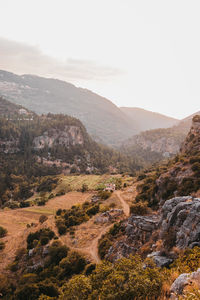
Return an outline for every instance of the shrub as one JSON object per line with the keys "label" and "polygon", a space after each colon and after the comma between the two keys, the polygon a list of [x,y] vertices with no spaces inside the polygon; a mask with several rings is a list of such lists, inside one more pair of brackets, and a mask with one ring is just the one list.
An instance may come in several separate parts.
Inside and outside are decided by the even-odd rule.
{"label": "shrub", "polygon": [[41,215],[39,219],[39,221],[41,224],[45,222],[48,218],[46,215]]}
{"label": "shrub", "polygon": [[54,241],[50,247],[49,246],[50,263],[50,264],[54,264],[57,265],[61,260],[67,256],[69,249],[67,246],[63,245],[58,241]]}
{"label": "shrub", "polygon": [[30,233],[27,238],[27,248],[30,249],[34,248],[38,243],[38,242],[42,240],[42,243],[45,243],[45,241],[50,240],[55,236],[55,233],[49,228],[44,228],[37,231],[34,233]]}
{"label": "shrub", "polygon": [[111,241],[107,238],[105,238],[107,237],[103,238],[99,241],[98,246],[98,252],[101,259],[105,259],[104,258],[108,250],[111,246],[112,245]]}
{"label": "shrub", "polygon": [[78,274],[83,271],[87,263],[86,262],[85,258],[78,253],[74,251],[68,254],[68,256],[60,261],[59,265],[62,269],[63,270],[62,273],[63,278],[66,276],[70,276],[74,274]]}
{"label": "shrub", "polygon": [[5,247],[5,243],[1,241],[0,242],[0,250],[3,250]]}
{"label": "shrub", "polygon": [[111,195],[112,193],[108,191],[100,191],[99,190],[98,195],[102,200],[104,200],[108,199]]}
{"label": "shrub", "polygon": [[0,226],[0,238],[5,237],[7,233],[7,229],[3,228],[5,227]]}
{"label": "shrub", "polygon": [[91,207],[86,211],[86,213],[87,215],[92,216],[98,213],[99,211],[99,205],[95,205]]}
{"label": "shrub", "polygon": [[66,234],[67,230],[67,227],[64,225],[60,225],[58,228],[58,232],[61,236],[62,235]]}
{"label": "shrub", "polygon": [[88,185],[86,184],[82,184],[82,187],[81,190],[83,194],[85,192],[88,191]]}
{"label": "shrub", "polygon": [[91,264],[93,263],[89,264],[85,267],[85,271],[84,272],[86,276],[90,275],[96,268],[96,264]]}
{"label": "shrub", "polygon": [[146,215],[148,213],[149,209],[147,203],[148,202],[139,202],[137,203],[133,203],[130,208],[130,210],[131,214],[140,215]]}
{"label": "shrub", "polygon": [[40,241],[41,245],[44,245],[48,244],[49,240],[50,239],[46,236],[42,236],[44,237],[41,237]]}

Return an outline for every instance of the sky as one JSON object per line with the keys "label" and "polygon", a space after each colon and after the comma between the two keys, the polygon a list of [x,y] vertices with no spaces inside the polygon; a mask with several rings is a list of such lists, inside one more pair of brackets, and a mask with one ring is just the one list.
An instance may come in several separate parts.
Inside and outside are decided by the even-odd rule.
{"label": "sky", "polygon": [[200,110],[200,0],[84,0],[0,0],[0,69],[7,70],[19,74],[32,74],[61,79],[91,90],[109,99],[119,106],[138,107],[162,113],[180,119]]}

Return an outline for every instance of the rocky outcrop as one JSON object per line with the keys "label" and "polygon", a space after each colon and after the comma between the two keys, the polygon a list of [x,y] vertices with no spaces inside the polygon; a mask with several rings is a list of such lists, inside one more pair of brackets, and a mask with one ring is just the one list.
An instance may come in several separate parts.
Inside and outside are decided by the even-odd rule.
{"label": "rocky outcrop", "polygon": [[81,130],[81,128],[77,126],[65,126],[64,130],[54,129],[52,129],[43,133],[43,135],[34,138],[33,142],[34,148],[35,150],[39,150],[44,148],[45,147],[52,148],[55,144],[58,145],[62,145],[68,147],[71,145],[73,146],[77,145],[81,145],[84,143],[84,139]]}
{"label": "rocky outcrop", "polygon": [[[170,253],[170,257],[166,257],[165,252],[171,251],[174,246],[180,249],[191,248],[198,246],[200,247],[200,199],[188,196],[186,197],[177,197],[166,201],[159,213],[147,216],[140,216],[132,215],[122,224],[123,230],[123,234],[110,248],[107,254],[106,258],[113,261],[123,256],[127,257],[130,255],[141,251],[145,245],[148,245],[147,250],[148,257],[152,258],[158,267],[167,267],[172,263],[173,251]],[[156,247],[155,242],[152,238],[153,234],[156,238],[156,240],[162,240],[163,244],[163,250],[154,252]]]}
{"label": "rocky outcrop", "polygon": [[151,254],[147,255],[147,257],[152,258],[155,263],[157,267],[169,267],[169,266],[173,261],[172,259],[167,257],[163,255],[162,254],[160,251],[157,251],[153,252]]}
{"label": "rocky outcrop", "polygon": [[187,197],[177,197],[166,201],[162,208],[161,226],[160,235],[161,238],[167,235],[173,228],[174,242],[174,246],[183,249],[187,247],[193,248],[195,246],[200,246],[200,198],[192,198],[189,196]]}
{"label": "rocky outcrop", "polygon": [[134,137],[132,140],[135,144],[140,146],[144,149],[149,150],[155,152],[162,153],[163,155],[164,156],[176,154],[180,149],[180,142],[176,140],[178,139],[175,137],[168,137],[162,136],[164,137],[159,137],[155,140],[153,140],[149,139],[141,134]]}
{"label": "rocky outcrop", "polygon": [[95,218],[95,223],[100,223],[100,224],[112,222],[113,221],[120,216],[123,215],[123,210],[121,209],[111,209],[111,210],[101,213],[100,215]]}
{"label": "rocky outcrop", "polygon": [[200,115],[197,115],[193,117],[192,122],[192,126],[188,135],[186,139],[181,148],[181,152],[184,153],[188,154],[192,154],[196,153],[200,151]]}
{"label": "rocky outcrop", "polygon": [[124,234],[122,238],[118,241],[114,243],[112,247],[110,248],[106,257],[108,259],[112,261],[114,261],[122,257],[127,257],[131,254],[133,254],[137,252],[145,243],[149,242],[153,232],[155,232],[158,228],[159,220],[160,222],[159,216],[155,215],[145,216],[139,216],[133,215],[128,218],[128,220],[124,222],[123,226],[124,230]]}
{"label": "rocky outcrop", "polygon": [[177,296],[181,295],[183,292],[185,287],[189,285],[195,284],[196,287],[200,288],[200,270],[199,268],[196,272],[188,273],[184,273],[179,276],[173,283],[170,290],[171,292],[171,299],[178,299]]}

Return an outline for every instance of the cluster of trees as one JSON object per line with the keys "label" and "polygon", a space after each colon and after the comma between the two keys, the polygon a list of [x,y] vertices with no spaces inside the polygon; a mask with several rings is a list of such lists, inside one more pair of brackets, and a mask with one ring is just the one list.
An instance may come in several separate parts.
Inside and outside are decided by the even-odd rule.
{"label": "cluster of trees", "polygon": [[[71,250],[60,242],[52,231],[48,227],[29,235],[27,239],[27,249],[23,248],[18,250],[14,261],[10,268],[14,275],[16,280],[10,279],[5,275],[0,275],[0,292],[5,299],[28,300],[51,300],[49,299],[70,300],[74,299],[81,300],[93,300],[100,299],[105,300],[142,299],[146,300],[165,299],[169,296],[169,288],[176,277],[183,273],[188,273],[198,270],[200,263],[200,248],[188,249],[184,251],[179,251],[177,259],[167,268],[159,268],[149,259],[144,260],[138,255],[120,259],[114,263],[104,261],[98,265],[92,264],[88,261],[79,253]],[[108,233],[107,238],[117,237],[121,229],[120,224],[115,224]],[[50,239],[46,245],[42,245],[42,237],[46,236]],[[193,288],[193,295],[199,295],[198,289]],[[199,299],[197,298],[189,298],[190,295],[188,291],[188,299]],[[31,256],[29,249],[32,248]],[[54,242],[50,242],[53,238]]]}
{"label": "cluster of trees", "polygon": [[[95,204],[88,202],[86,202],[81,205],[72,206],[70,210],[62,209],[58,209],[56,213],[56,225],[58,229],[59,234],[61,235],[66,233],[70,228],[74,226],[79,225],[84,222],[88,221],[91,217],[99,212],[99,204]],[[70,231],[71,234],[74,231]]]}
{"label": "cluster of trees", "polygon": [[[17,207],[16,203],[11,203],[14,201],[20,202],[30,197],[33,193],[41,177],[51,175],[57,175],[63,171],[63,167],[60,166],[43,164],[43,158],[53,160],[59,159],[63,162],[73,165],[71,172],[85,173],[92,172],[97,174],[111,172],[112,169],[120,173],[126,172],[133,173],[141,168],[141,164],[131,156],[128,156],[105,146],[96,143],[90,138],[81,122],[74,118],[60,114],[56,115],[49,114],[44,116],[40,116],[34,115],[32,120],[20,119],[8,119],[1,117],[0,120],[0,144],[0,206],[8,206],[12,208]],[[34,150],[33,142],[34,138],[40,136],[46,132],[51,132],[52,129],[59,130],[64,130],[67,125],[79,127],[84,141],[82,145],[72,145],[68,146],[55,143],[52,148],[45,147],[40,150]],[[5,143],[9,144],[9,151],[6,151],[6,147]],[[38,155],[42,158],[40,163],[38,160]]]}

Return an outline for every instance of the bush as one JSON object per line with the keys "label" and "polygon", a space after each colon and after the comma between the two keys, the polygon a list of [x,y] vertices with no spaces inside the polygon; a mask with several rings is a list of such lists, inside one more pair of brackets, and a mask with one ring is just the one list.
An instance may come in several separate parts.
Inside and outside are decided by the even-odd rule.
{"label": "bush", "polygon": [[5,227],[0,226],[0,238],[1,238],[5,237],[7,233],[7,229],[3,228]]}
{"label": "bush", "polygon": [[100,199],[104,200],[108,199],[111,195],[112,193],[108,191],[100,191],[99,190],[98,195],[100,198]]}
{"label": "bush", "polygon": [[48,218],[46,215],[41,215],[39,219],[39,221],[41,224],[45,222]]}
{"label": "bush", "polygon": [[58,228],[58,232],[61,236],[62,235],[66,234],[67,230],[67,227],[64,225],[60,225]]}
{"label": "bush", "polygon": [[0,242],[0,250],[3,250],[5,247],[5,243],[1,241]]}
{"label": "bush", "polygon": [[27,249],[31,249],[35,247],[38,243],[39,241],[43,243],[48,240],[48,241],[52,239],[55,235],[55,233],[49,228],[44,228],[37,231],[34,233],[30,233],[27,238]]}
{"label": "bush", "polygon": [[46,236],[42,237],[41,237],[40,241],[41,245],[45,245],[48,244],[49,240],[50,239]]}
{"label": "bush", "polygon": [[67,246],[63,245],[58,241],[54,241],[50,247],[49,246],[50,263],[50,264],[57,265],[61,260],[67,256],[69,249]]}
{"label": "bush", "polygon": [[86,214],[90,216],[96,215],[99,211],[99,205],[95,205],[91,207],[86,211]]}
{"label": "bush", "polygon": [[89,190],[87,189],[89,189],[87,184],[82,184],[81,192],[83,193],[87,191]]}
{"label": "bush", "polygon": [[74,251],[72,252],[70,252],[67,257],[61,260],[59,265],[62,269],[62,277],[69,276],[76,274],[78,274],[83,271],[87,263],[84,257],[82,256],[78,253]]}
{"label": "bush", "polygon": [[143,216],[141,215],[146,215],[148,213],[149,209],[147,203],[148,202],[140,202],[132,204],[130,208],[130,213],[132,214],[139,215]]}
{"label": "bush", "polygon": [[103,238],[99,241],[98,246],[98,253],[101,259],[105,259],[104,258],[108,250],[111,246],[112,245],[111,241],[107,238],[105,238],[107,237]]}

